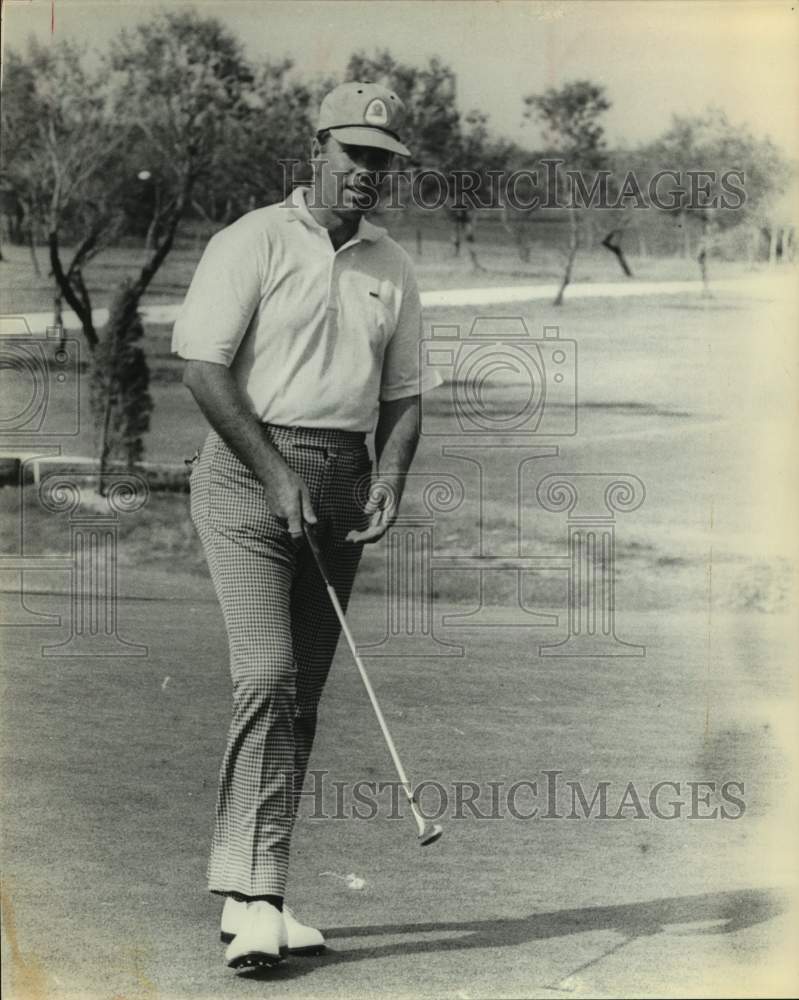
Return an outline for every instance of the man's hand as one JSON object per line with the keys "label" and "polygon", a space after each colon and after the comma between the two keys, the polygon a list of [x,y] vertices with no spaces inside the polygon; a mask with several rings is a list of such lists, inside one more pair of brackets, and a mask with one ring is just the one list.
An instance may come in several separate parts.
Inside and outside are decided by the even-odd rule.
{"label": "man's hand", "polygon": [[268,506],[273,514],[286,522],[291,536],[297,538],[303,536],[303,521],[313,524],[316,520],[307,486],[300,476],[293,471],[270,441],[261,424],[252,413],[228,367],[216,363],[193,360],[187,363],[184,380],[210,424],[243,463],[253,471],[263,485]]}
{"label": "man's hand", "polygon": [[365,507],[365,512],[369,518],[369,523],[366,529],[359,531],[350,531],[346,537],[347,542],[368,544],[379,541],[395,521],[398,513],[401,490],[401,477],[381,477],[373,481],[369,494],[369,498]]}
{"label": "man's hand", "polygon": [[419,396],[412,396],[393,401],[381,402],[375,437],[375,446],[379,472],[372,483],[365,511],[369,518],[368,527],[362,531],[351,531],[345,539],[354,543],[373,543],[382,538],[397,518],[407,472],[411,464],[418,440],[419,410]]}
{"label": "man's hand", "polygon": [[304,480],[282,461],[276,464],[267,479],[262,480],[269,509],[277,517],[287,522],[289,532],[293,538],[303,537],[303,523],[315,524],[317,519],[313,509],[310,494]]}

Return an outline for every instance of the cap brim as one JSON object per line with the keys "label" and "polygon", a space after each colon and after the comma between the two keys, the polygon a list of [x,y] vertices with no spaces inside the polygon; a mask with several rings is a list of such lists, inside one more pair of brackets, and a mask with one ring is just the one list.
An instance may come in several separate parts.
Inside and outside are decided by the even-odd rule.
{"label": "cap brim", "polygon": [[410,150],[388,133],[377,128],[354,126],[345,126],[345,127],[329,129],[330,133],[340,142],[345,144],[372,147],[381,149],[405,156],[411,156]]}

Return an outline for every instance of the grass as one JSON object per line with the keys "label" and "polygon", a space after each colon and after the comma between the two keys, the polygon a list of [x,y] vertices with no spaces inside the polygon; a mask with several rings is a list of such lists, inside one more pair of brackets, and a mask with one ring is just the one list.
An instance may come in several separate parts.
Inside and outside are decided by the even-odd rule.
{"label": "grass", "polygon": [[[370,671],[413,781],[437,779],[448,793],[444,837],[434,849],[418,850],[410,818],[358,821],[348,809],[353,782],[391,780],[390,762],[354,668],[341,649],[326,691],[312,765],[344,788],[343,819],[314,819],[308,800],[296,833],[289,895],[296,911],[327,930],[331,951],[323,958],[290,961],[266,981],[235,979],[223,966],[217,935],[219,904],[205,895],[203,877],[230,694],[219,609],[207,600],[120,601],[120,627],[125,637],[150,646],[145,658],[89,657],[42,661],[37,648],[43,633],[8,630],[2,733],[5,923],[14,915],[16,954],[5,947],[4,984],[8,996],[22,996],[21,983],[37,980],[41,997],[259,997],[266,991],[284,997],[486,998],[551,996],[556,984],[578,996],[719,996],[766,975],[785,915],[774,837],[786,824],[763,825],[775,805],[785,810],[785,767],[770,708],[786,691],[779,631],[760,615],[715,618],[708,648],[703,616],[653,612],[627,622],[634,635],[650,644],[647,660],[545,660],[512,629],[459,634],[467,655],[449,660],[370,658]],[[489,782],[544,781],[543,769],[562,771],[561,783],[579,781],[590,797],[595,782],[609,782],[612,814],[628,781],[644,796],[657,780],[679,781],[683,815],[673,821],[554,821],[514,819],[504,806],[499,820],[483,821],[454,811],[454,782],[477,782],[483,810],[490,803]],[[745,782],[747,813],[736,822],[691,822],[689,780],[730,780]],[[356,636],[372,638],[381,626],[381,602],[360,594],[349,615]],[[731,628],[748,639],[769,671],[753,671],[749,644],[724,642]],[[365,890],[354,893],[328,872],[362,876]],[[558,813],[569,811],[568,795],[559,797]]]}
{"label": "grass", "polygon": [[[431,998],[765,995],[787,914],[780,887],[788,882],[791,786],[785,736],[793,706],[790,607],[789,527],[773,530],[795,466],[789,430],[795,325],[780,307],[728,292],[716,299],[591,300],[523,311],[533,334],[550,324],[578,342],[579,433],[545,441],[560,454],[534,459],[531,435],[478,449],[480,436],[439,436],[453,425],[446,389],[434,397],[402,514],[424,514],[423,486],[446,475],[464,487],[461,506],[434,517],[435,554],[513,554],[518,529],[525,554],[565,553],[569,517],[540,510],[534,488],[545,474],[631,474],[643,481],[647,498],[639,509],[615,517],[617,635],[648,647],[644,658],[552,659],[537,656],[537,643],[565,629],[440,627],[441,614],[474,610],[479,586],[475,573],[435,569],[437,635],[463,646],[463,657],[369,656],[370,673],[412,780],[475,781],[486,794],[489,781],[539,780],[547,767],[586,785],[608,780],[616,797],[630,780],[643,792],[658,780],[686,781],[744,781],[747,811],[737,822],[646,821],[557,821],[445,817],[446,835],[437,847],[420,853],[409,820],[312,820],[308,802],[296,835],[289,895],[297,912],[327,929],[332,951],[324,958],[288,962],[269,982],[230,979],[216,938],[218,909],[202,888],[218,767],[227,728],[230,695],[224,629],[182,495],[154,493],[140,512],[119,516],[120,634],[149,647],[147,657],[42,658],[40,646],[62,640],[70,616],[65,583],[26,596],[29,609],[63,615],[61,627],[4,628],[3,706],[0,745],[3,760],[4,986],[9,996],[88,997],[331,997]],[[312,765],[336,781],[390,780],[390,763],[346,649],[341,648],[326,691]],[[150,460],[178,462],[202,441],[204,428],[168,354],[168,329],[148,331],[156,404],[147,450]],[[67,552],[70,516],[43,512],[33,490],[0,489],[0,525],[5,553]],[[348,617],[360,644],[379,642],[386,632],[385,547],[367,549]],[[523,604],[537,611],[565,608],[563,573],[530,573],[524,580]],[[475,314],[467,309],[433,312],[426,320],[470,328]],[[488,600],[510,608],[507,576],[488,587]],[[357,894],[326,872],[361,875],[367,887]],[[91,427],[85,410],[72,449],[90,447]],[[511,404],[519,387],[508,385],[499,402]]]}
{"label": "grass", "polygon": [[[543,302],[526,307],[497,305],[478,314],[472,307],[427,310],[424,336],[429,339],[433,325],[458,327],[462,339],[467,337],[477,316],[522,316],[533,339],[541,337],[543,326],[559,326],[562,336],[579,342],[579,396],[586,423],[622,410],[642,426],[652,425],[658,416],[684,419],[698,407],[712,412],[724,388],[708,369],[706,382],[684,380],[680,358],[701,352],[701,346],[716,342],[724,353],[713,364],[725,366],[735,362],[742,349],[740,337],[726,335],[728,318],[737,331],[745,317],[752,318],[757,307],[730,293],[722,300],[682,300],[672,297],[619,300],[577,300],[560,309]],[[152,325],[147,331],[146,350],[152,374],[151,390],[155,403],[150,433],[146,441],[146,456],[150,461],[177,463],[192,455],[204,436],[204,422],[187,390],[181,385],[182,362],[170,353],[171,327],[164,325]],[[85,377],[70,391],[48,403],[48,428],[51,433],[67,425],[77,396],[79,411],[79,434],[63,441],[68,453],[92,454],[94,434]],[[19,396],[25,389],[5,377],[2,411],[8,420],[15,413],[14,392]],[[664,364],[674,373],[676,384],[662,377]],[[686,406],[675,405],[675,392],[685,399]]]}
{"label": "grass", "polygon": [[[784,396],[772,373],[789,368],[790,347],[773,307],[731,292],[713,300],[669,298],[579,300],[560,310],[541,302],[523,313],[533,337],[540,337],[542,326],[555,325],[578,345],[578,435],[541,441],[560,450],[558,459],[533,460],[524,465],[525,496],[515,497],[513,463],[537,442],[528,435],[502,439],[523,449],[520,453],[491,447],[463,454],[477,456],[481,467],[441,452],[480,444],[481,436],[459,433],[452,415],[451,389],[440,389],[425,399],[422,439],[413,472],[430,477],[445,473],[464,490],[464,502],[457,510],[436,516],[435,538],[438,551],[450,554],[479,552],[514,555],[519,502],[525,554],[562,554],[567,527],[565,516],[541,512],[534,498],[535,481],[546,473],[558,470],[627,471],[646,483],[647,501],[637,512],[619,516],[616,528],[620,597],[631,607],[704,607],[708,601],[706,567],[711,546],[714,560],[713,606],[779,610],[789,598],[791,581],[784,556],[769,538],[763,498],[751,471],[759,460],[759,441],[785,418]],[[154,493],[143,510],[120,518],[120,561],[126,570],[156,568],[171,573],[206,574],[201,550],[188,521],[186,496]],[[170,328],[158,325],[148,331],[148,353],[153,371],[154,414],[145,452],[149,461],[173,464],[183,477],[182,462],[201,445],[207,429],[180,377],[180,362],[169,354]],[[69,533],[65,521],[43,511],[30,493],[26,496],[25,547],[30,552],[62,551]],[[564,575],[556,572],[527,575],[525,600],[535,607],[563,608],[565,597]],[[441,568],[434,573],[434,585],[441,601],[478,601],[475,576]],[[366,551],[358,586],[366,593],[380,593],[385,585],[385,552],[379,548]],[[80,379],[80,434],[64,441],[65,452],[92,454],[93,436],[84,378]],[[476,317],[473,309],[432,309],[426,316],[426,337],[433,324],[457,326],[465,336]],[[0,524],[9,540],[18,537],[18,500],[13,489],[0,489]],[[403,504],[403,514],[425,513],[418,479],[412,479]],[[486,600],[497,603],[508,600],[507,580],[489,578]],[[498,391],[498,405],[514,407],[519,387],[510,383]],[[55,402],[49,415],[55,428],[67,421]],[[486,487],[485,504],[481,507],[479,473]],[[499,306],[493,315],[519,313]]]}
{"label": "grass", "polygon": [[[401,234],[400,242],[413,258],[421,290],[557,282],[562,274],[563,263],[556,242],[540,242],[533,246],[529,261],[523,263],[513,248],[493,239],[477,245],[478,259],[483,270],[475,270],[468,255],[454,256],[452,245],[435,230],[434,236],[425,240],[420,256],[413,239]],[[52,308],[54,291],[44,248],[39,248],[41,276],[34,275],[28,248],[4,244],[0,273],[0,314],[47,311]],[[196,238],[183,238],[171,252],[149,288],[143,304],[179,302],[185,293],[206,241],[206,232],[199,232]],[[135,275],[143,260],[143,250],[134,246],[119,246],[106,249],[86,266],[85,277],[94,308],[108,307],[117,286],[124,277]],[[636,278],[643,280],[699,280],[699,272],[695,260],[678,257],[631,257],[630,262]],[[578,254],[573,275],[573,282],[626,281],[612,255],[599,247]],[[720,260],[713,262],[711,276],[732,277],[749,272],[745,264]],[[64,258],[68,256],[69,248],[64,248]]]}

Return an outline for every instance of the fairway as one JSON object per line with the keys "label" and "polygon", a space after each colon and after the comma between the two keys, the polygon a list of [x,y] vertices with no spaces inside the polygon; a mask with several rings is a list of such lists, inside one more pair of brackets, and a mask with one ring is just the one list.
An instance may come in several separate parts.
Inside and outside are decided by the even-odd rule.
{"label": "fairway", "polygon": [[[739,819],[690,820],[687,793],[682,819],[634,819],[542,819],[444,817],[445,836],[433,849],[418,849],[411,819],[312,818],[315,806],[304,803],[289,893],[292,906],[325,929],[331,949],[325,957],[292,960],[271,975],[280,996],[486,997],[663,995],[663,967],[669,967],[670,996],[703,996],[712,975],[714,995],[741,995],[750,976],[768,977],[769,948],[784,930],[786,900],[775,888],[786,879],[766,817],[783,794],[778,737],[767,728],[785,681],[752,668],[750,648],[766,663],[779,659],[784,622],[752,613],[714,618],[712,663],[705,662],[707,633],[704,615],[652,613],[626,614],[627,636],[649,642],[646,660],[541,660],[513,634],[472,639],[462,660],[370,660],[389,723],[417,782],[542,780],[545,768],[589,788],[599,780],[611,782],[611,814],[628,781],[645,790],[658,780],[745,779],[747,810]],[[22,634],[12,641],[7,659],[4,735],[6,895],[20,953],[6,952],[5,977],[39,982],[47,996],[257,996],[268,986],[257,981],[235,980],[218,961],[218,905],[202,888],[216,768],[223,747],[228,695],[220,620],[210,592],[181,600],[123,601],[119,612],[126,637],[149,639],[147,659],[43,662]],[[330,781],[391,780],[390,762],[351,661],[340,649],[326,697],[312,767],[326,768]],[[382,610],[376,598],[360,598],[352,605],[352,628],[365,637]],[[355,874],[367,883],[361,892],[326,873]],[[738,650],[729,645],[732,630],[748,637]],[[705,711],[709,692],[713,703],[709,733]],[[527,813],[531,802],[522,795],[517,811]],[[568,795],[557,810],[569,814]]]}
{"label": "fairway", "polygon": [[0,221],[0,995],[12,1000],[790,1000],[799,997],[799,464],[798,459],[799,19],[787,0],[515,0],[303,0],[157,0],[11,0],[2,7]]}
{"label": "fairway", "polygon": [[[533,337],[553,323],[578,344],[578,434],[540,440],[560,453],[531,457],[539,442],[528,436],[479,451],[479,440],[441,436],[451,425],[447,389],[432,401],[403,514],[423,515],[423,484],[448,475],[463,486],[463,504],[434,518],[435,634],[447,656],[375,656],[387,634],[386,548],[368,550],[351,607],[351,625],[411,779],[439,782],[447,794],[442,841],[420,851],[411,817],[356,818],[349,792],[357,781],[392,781],[391,763],[347,649],[340,647],[325,696],[311,768],[322,770],[326,818],[315,817],[318,801],[307,796],[297,830],[288,899],[294,910],[326,931],[328,955],[288,961],[266,980],[235,978],[222,967],[217,903],[203,888],[217,770],[224,745],[230,694],[221,617],[186,519],[185,496],[159,497],[121,523],[119,635],[149,648],[142,658],[42,658],[39,648],[65,637],[67,577],[56,571],[28,574],[28,608],[62,616],[62,627],[6,628],[3,725],[5,982],[36,997],[379,996],[383,997],[744,996],[778,981],[772,958],[792,920],[786,889],[794,875],[775,811],[788,795],[790,578],[783,541],[772,529],[777,510],[770,477],[792,466],[783,432],[793,348],[785,332],[792,327],[778,283],[769,302],[741,290],[709,300],[593,301],[523,312]],[[645,503],[615,518],[617,638],[647,648],[645,657],[539,657],[538,646],[566,636],[566,578],[562,570],[524,573],[520,606],[502,573],[485,575],[483,601],[491,613],[514,611],[516,624],[473,628],[462,618],[480,607],[479,579],[445,564],[453,555],[515,556],[518,524],[524,556],[564,553],[567,516],[545,511],[534,501],[537,482],[552,472],[628,474],[644,483]],[[171,373],[159,381],[148,458],[177,462],[203,439],[194,410],[161,347],[157,362]],[[69,535],[63,515],[43,514],[27,492],[21,528],[27,553],[64,552]],[[482,818],[456,801],[456,784],[476,783],[485,815],[490,782],[503,785],[500,814]],[[539,815],[524,819],[507,809],[507,788],[517,782],[538,782]],[[681,809],[672,819],[653,816],[646,794],[663,781],[676,783]],[[590,799],[599,783],[607,783],[609,818],[572,812],[571,781]],[[722,817],[724,782],[742,782],[744,806]],[[547,773],[559,772],[558,817],[545,818]],[[426,321],[469,328],[472,312],[433,311]],[[631,781],[645,804],[613,818]],[[2,496],[7,531],[19,528],[13,496]],[[708,800],[692,803],[692,782],[716,782]],[[518,623],[530,613],[558,615],[557,624]],[[527,785],[515,802],[521,814],[532,807]],[[336,816],[336,782],[344,783],[344,814]],[[438,793],[430,785],[421,800],[434,812]],[[350,874],[366,882],[360,891],[348,887]]]}

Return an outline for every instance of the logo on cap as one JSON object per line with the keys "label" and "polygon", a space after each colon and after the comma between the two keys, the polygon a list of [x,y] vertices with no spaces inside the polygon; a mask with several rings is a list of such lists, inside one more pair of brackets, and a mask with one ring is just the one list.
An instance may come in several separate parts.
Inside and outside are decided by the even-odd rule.
{"label": "logo on cap", "polygon": [[375,98],[368,105],[364,113],[364,121],[369,124],[377,126],[387,126],[389,119],[388,110],[384,101],[379,98]]}

